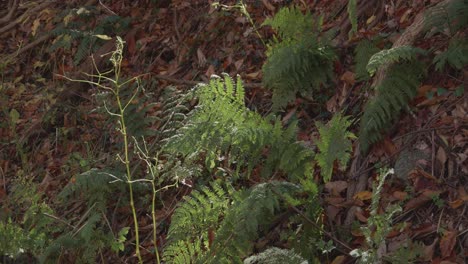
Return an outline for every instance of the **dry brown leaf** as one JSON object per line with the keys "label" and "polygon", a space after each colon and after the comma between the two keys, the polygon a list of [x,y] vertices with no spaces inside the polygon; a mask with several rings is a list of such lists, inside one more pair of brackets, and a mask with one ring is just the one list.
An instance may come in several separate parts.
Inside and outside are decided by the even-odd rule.
{"label": "dry brown leaf", "polygon": [[[203,52],[199,47],[197,50],[197,55],[198,63],[200,67],[204,67],[204,64],[205,66],[207,60],[206,57]],[[212,75],[208,76],[209,77]]]}
{"label": "dry brown leaf", "polygon": [[454,209],[455,209],[463,205],[464,203],[465,202],[461,199],[456,199],[456,200],[448,202],[449,206]]}
{"label": "dry brown leaf", "polygon": [[400,191],[396,191],[391,195],[400,201],[404,201],[408,196],[409,195],[405,192]]}
{"label": "dry brown leaf", "polygon": [[352,198],[357,199],[358,199],[362,201],[371,199],[372,197],[372,192],[368,191],[363,191],[359,192]]}
{"label": "dry brown leaf", "polygon": [[328,205],[326,208],[326,214],[328,218],[329,219],[334,222],[336,222],[336,216],[340,211],[340,209],[332,205]]}
{"label": "dry brown leaf", "polygon": [[235,61],[234,65],[235,65],[237,71],[240,71],[238,70],[242,67],[244,60],[245,59],[242,59]]}
{"label": "dry brown leaf", "polygon": [[275,7],[267,0],[262,0],[262,2],[266,8],[270,11],[274,12],[275,11]]}
{"label": "dry brown leaf", "polygon": [[418,97],[425,97],[427,93],[433,89],[433,86],[431,85],[423,85],[418,88]]}
{"label": "dry brown leaf", "polygon": [[356,210],[355,215],[356,217],[360,222],[367,223],[368,219],[363,213],[362,210]]}
{"label": "dry brown leaf", "polygon": [[435,238],[432,244],[429,245],[424,247],[424,255],[422,256],[422,260],[425,261],[431,261],[433,257],[435,248],[436,244],[437,246],[438,238]]}
{"label": "dry brown leaf", "polygon": [[437,196],[441,193],[440,191],[426,190],[424,190],[419,196],[410,200],[405,206],[405,211],[409,211],[408,210],[417,208],[428,202],[432,200],[432,197]]}
{"label": "dry brown leaf", "polygon": [[342,205],[345,200],[344,198],[338,197],[327,197],[326,196],[325,201],[330,204],[338,207],[342,207],[344,205]]}
{"label": "dry brown leaf", "polygon": [[457,233],[456,231],[452,231],[446,230],[443,234],[443,235],[440,242],[440,250],[443,257],[448,257],[451,255],[456,243],[456,239]]}
{"label": "dry brown leaf", "polygon": [[244,75],[248,78],[253,79],[257,79],[259,76],[261,72],[262,71],[258,71]]}
{"label": "dry brown leaf", "polygon": [[458,192],[459,196],[462,200],[466,202],[467,200],[468,202],[468,195],[464,187],[463,186],[459,186],[458,188]]}
{"label": "dry brown leaf", "polygon": [[205,77],[206,75],[208,78],[212,78],[210,77],[215,73],[215,69],[213,65],[210,65],[205,73]]}
{"label": "dry brown leaf", "polygon": [[347,71],[340,77],[340,80],[345,82],[346,83],[350,85],[354,85],[356,81],[355,80],[355,74],[353,72]]}
{"label": "dry brown leaf", "polygon": [[341,192],[346,189],[347,189],[348,185],[349,184],[345,181],[335,181],[331,182],[327,182],[325,185],[325,189],[333,195],[336,196],[338,196],[340,192]]}
{"label": "dry brown leaf", "polygon": [[346,259],[346,256],[342,255],[338,256],[330,263],[333,264],[341,264],[345,263]]}
{"label": "dry brown leaf", "polygon": [[447,156],[444,149],[441,147],[439,147],[439,148],[436,155],[437,160],[442,164],[446,164],[445,163],[447,160]]}

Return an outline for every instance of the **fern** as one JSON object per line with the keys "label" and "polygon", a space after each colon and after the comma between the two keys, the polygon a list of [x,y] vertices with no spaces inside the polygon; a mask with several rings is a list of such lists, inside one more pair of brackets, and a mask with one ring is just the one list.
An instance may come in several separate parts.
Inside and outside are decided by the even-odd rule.
{"label": "fern", "polygon": [[[317,90],[331,78],[333,66],[332,61],[335,56],[331,48],[327,45],[322,43],[319,38],[317,33],[314,33],[314,22],[310,13],[303,15],[299,9],[295,8],[282,8],[274,18],[266,20],[263,25],[270,25],[277,31],[282,41],[275,41],[268,47],[267,56],[267,60],[263,67],[263,82],[265,86],[273,90],[273,105],[275,109],[285,107],[289,102],[293,101],[297,93],[310,94],[311,90]],[[320,28],[322,24],[318,23],[317,27]]]}
{"label": "fern", "polygon": [[465,28],[468,24],[468,2],[464,0],[455,0],[446,2],[445,4],[440,4],[427,10],[424,14],[424,30],[430,33],[425,37],[428,37],[435,33],[444,33],[448,31],[449,36],[454,36],[458,30]]}
{"label": "fern", "polygon": [[318,164],[321,168],[321,174],[325,182],[330,182],[335,161],[338,161],[341,169],[345,169],[348,161],[349,161],[352,149],[352,145],[350,140],[355,138],[354,134],[347,130],[351,123],[348,119],[348,117],[343,117],[340,115],[335,115],[325,127],[323,124],[317,122],[317,125],[320,136],[320,140],[317,144],[319,152],[315,157]]}
{"label": "fern", "polygon": [[[226,75],[223,80],[218,78],[212,79],[208,85],[200,85],[195,89],[199,99],[199,104],[194,111],[190,113],[185,125],[177,134],[169,139],[165,147],[169,152],[181,153],[184,157],[202,154],[205,156],[205,163],[209,169],[214,168],[218,162],[226,158],[229,166],[235,166],[237,171],[246,167],[248,173],[262,161],[266,162],[262,174],[270,177],[275,171],[282,171],[292,178],[303,178],[303,174],[311,174],[310,161],[313,153],[296,141],[296,123],[291,124],[288,128],[283,129],[280,120],[272,117],[264,118],[244,106],[244,89],[240,79],[235,83]],[[270,154],[264,159],[262,153],[268,148]]]}
{"label": "fern", "polygon": [[381,50],[370,40],[364,39],[358,43],[354,51],[355,55],[354,59],[355,63],[355,71],[357,80],[367,81],[371,77],[368,72],[366,68],[370,58],[376,53]]}
{"label": "fern", "polygon": [[292,39],[299,39],[306,35],[312,33],[314,21],[312,15],[308,11],[304,15],[296,6],[291,8],[281,8],[279,12],[272,18],[268,18],[263,22],[262,26],[268,25],[277,30],[278,34],[283,40]]}
{"label": "fern", "polygon": [[377,70],[379,68],[383,66],[402,61],[402,60],[406,61],[410,61],[415,59],[417,54],[425,54],[426,52],[425,50],[409,46],[399,46],[401,47],[390,48],[392,49],[383,50],[375,54],[370,58],[366,68],[370,75],[373,76]]}
{"label": "fern", "polygon": [[436,70],[440,71],[444,68],[446,64],[448,64],[455,69],[460,70],[468,64],[468,40],[459,38],[454,38],[450,40],[447,50],[435,56],[433,60],[433,64],[435,64]]}
{"label": "fern", "polygon": [[286,263],[291,264],[308,264],[309,262],[304,259],[293,251],[274,247],[268,249],[263,252],[250,257],[244,260],[244,264],[282,264]]}
{"label": "fern", "polygon": [[361,121],[361,125],[359,137],[362,152],[366,153],[371,145],[381,139],[381,132],[389,128],[392,123],[399,115],[402,110],[407,107],[408,102],[417,94],[417,89],[424,74],[423,66],[417,62],[407,63],[398,65],[394,65],[390,67],[387,73],[387,77],[376,87],[377,95],[367,103]]}
{"label": "fern", "polygon": [[124,186],[118,182],[111,185],[109,182],[113,181],[117,178],[123,180],[123,173],[118,171],[108,170],[101,171],[97,169],[92,169],[74,177],[70,183],[59,193],[58,198],[66,204],[73,198],[77,197],[85,200],[90,208],[95,204],[100,208],[104,210],[108,201],[114,192],[124,192]]}
{"label": "fern", "polygon": [[[169,243],[164,252],[165,260],[172,263],[242,263],[242,259],[251,253],[253,242],[258,236],[259,230],[262,226],[266,225],[274,214],[280,207],[280,198],[277,194],[292,195],[301,189],[295,185],[287,182],[272,182],[260,184],[247,191],[225,191],[217,185],[212,185],[212,190],[205,188],[200,192],[193,193],[190,198],[186,198],[183,204],[177,208],[171,221],[170,231],[168,237]],[[209,237],[210,232],[215,239]]]}

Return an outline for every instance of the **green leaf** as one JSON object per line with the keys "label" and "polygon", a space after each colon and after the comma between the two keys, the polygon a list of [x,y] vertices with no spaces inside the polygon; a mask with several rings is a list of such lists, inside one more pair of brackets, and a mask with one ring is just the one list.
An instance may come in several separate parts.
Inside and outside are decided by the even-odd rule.
{"label": "green leaf", "polygon": [[12,124],[14,124],[15,125],[19,119],[20,115],[18,111],[16,109],[12,109],[10,112],[10,117]]}

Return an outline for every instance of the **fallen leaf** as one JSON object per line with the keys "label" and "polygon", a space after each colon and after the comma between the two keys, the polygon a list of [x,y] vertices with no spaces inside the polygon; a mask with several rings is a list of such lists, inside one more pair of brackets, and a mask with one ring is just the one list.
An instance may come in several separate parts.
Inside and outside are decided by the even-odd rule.
{"label": "fallen leaf", "polygon": [[340,211],[340,209],[334,206],[330,205],[329,204],[326,208],[326,214],[328,218],[329,219],[333,222],[336,222],[336,216]]}
{"label": "fallen leaf", "polygon": [[340,77],[340,80],[345,82],[346,83],[350,85],[354,85],[356,81],[355,80],[355,74],[353,72],[347,71]]}
{"label": "fallen leaf", "polygon": [[455,209],[463,205],[464,203],[465,202],[461,199],[456,199],[456,200],[448,202],[449,206],[454,209]]}
{"label": "fallen leaf", "polygon": [[446,154],[444,149],[441,147],[439,147],[439,148],[436,155],[437,160],[443,165],[447,160],[447,154]]}
{"label": "fallen leaf", "polygon": [[417,93],[419,94],[416,96],[421,97],[425,97],[429,91],[430,91],[434,88],[433,87],[432,85],[423,85],[419,87]]}
{"label": "fallen leaf", "polygon": [[261,72],[262,71],[258,71],[256,72],[251,73],[244,75],[248,78],[253,79],[257,79],[259,76]]}
{"label": "fallen leaf", "polygon": [[452,231],[446,230],[443,235],[440,242],[440,250],[443,257],[449,257],[452,253],[453,250],[456,243],[456,239],[457,233],[456,231]]}
{"label": "fallen leaf", "polygon": [[396,191],[392,194],[393,196],[394,197],[400,201],[404,201],[408,196],[409,195],[405,192],[400,191]]}
{"label": "fallen leaf", "polygon": [[244,60],[242,59],[235,61],[234,66],[235,64],[236,70],[238,70],[242,67]]}
{"label": "fallen leaf", "polygon": [[335,181],[331,182],[327,182],[325,185],[325,189],[333,195],[336,196],[338,196],[340,192],[341,192],[346,189],[347,189],[348,185],[349,184],[345,181]]}
{"label": "fallen leaf", "polygon": [[374,15],[373,15],[367,19],[366,24],[369,25],[370,24],[375,20],[376,16]]}
{"label": "fallen leaf", "polygon": [[441,193],[440,191],[426,190],[424,190],[419,196],[410,200],[405,206],[405,211],[406,211],[417,208],[428,202],[432,200],[432,197],[437,196]]}
{"label": "fallen leaf", "polygon": [[339,255],[341,256],[337,256],[331,263],[332,264],[341,264],[345,263],[346,257],[347,256]]}
{"label": "fallen leaf", "polygon": [[434,253],[435,247],[439,239],[437,238],[435,238],[432,244],[429,245],[424,247],[423,252],[424,250],[424,255],[422,256],[422,260],[425,261],[431,261],[433,257]]}
{"label": "fallen leaf", "polygon": [[368,219],[362,212],[362,210],[356,210],[355,215],[356,217],[360,222],[367,223]]}
{"label": "fallen leaf", "polygon": [[213,65],[210,65],[205,73],[205,77],[206,75],[208,78],[212,78],[210,77],[215,73],[215,69]]}
{"label": "fallen leaf", "polygon": [[262,2],[264,5],[268,10],[273,12],[274,10],[275,12],[275,7],[267,0],[262,0]]}
{"label": "fallen leaf", "polygon": [[467,200],[468,202],[468,195],[463,186],[459,186],[458,191],[458,192],[460,199],[461,199],[466,202]]}
{"label": "fallen leaf", "polygon": [[[199,66],[202,67],[205,65],[207,60],[206,57],[200,48],[198,48],[197,51],[197,57]],[[209,76],[207,75],[209,77],[212,75],[210,74]],[[212,66],[211,64],[210,67]],[[214,70],[213,71],[214,73]]]}
{"label": "fallen leaf", "polygon": [[368,191],[362,191],[358,193],[352,198],[357,199],[362,200],[362,201],[371,199],[372,197],[372,192]]}

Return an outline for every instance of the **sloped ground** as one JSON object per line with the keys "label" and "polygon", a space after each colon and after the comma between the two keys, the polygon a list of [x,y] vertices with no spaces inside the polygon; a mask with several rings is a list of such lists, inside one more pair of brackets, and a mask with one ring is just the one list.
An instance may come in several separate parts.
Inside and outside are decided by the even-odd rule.
{"label": "sloped ground", "polygon": [[[266,48],[245,16],[235,8],[215,8],[206,1],[89,1],[56,2],[24,1],[15,8],[1,8],[0,32],[1,70],[2,77],[0,100],[2,106],[0,130],[0,200],[2,204],[1,221],[11,217],[19,223],[29,203],[18,204],[12,190],[22,181],[38,183],[37,193],[55,209],[55,219],[77,219],[86,214],[86,205],[78,196],[65,207],[56,204],[58,193],[66,186],[74,183],[75,176],[92,168],[103,168],[112,163],[120,141],[118,133],[113,130],[106,114],[95,110],[99,104],[94,87],[65,81],[59,74],[78,77],[80,72],[93,72],[92,61],[88,57],[92,52],[99,68],[109,66],[100,56],[113,50],[115,43],[102,41],[80,46],[86,35],[66,41],[51,33],[63,26],[84,31],[94,30],[99,34],[123,37],[127,44],[122,72],[129,76],[144,74],[141,79],[156,82],[146,91],[150,98],[146,104],[159,101],[166,85],[174,85],[179,90],[187,90],[200,81],[206,82],[212,74],[225,72],[232,76],[240,74],[246,84],[248,105],[262,113],[270,112],[270,92],[261,85],[261,68],[266,58]],[[335,173],[321,195],[326,230],[351,248],[359,248],[365,245],[364,237],[355,223],[365,224],[368,219],[373,180],[378,172],[374,168],[377,164],[395,168],[396,174],[386,182],[382,193],[381,210],[394,201],[403,201],[403,211],[391,223],[402,228],[393,230],[387,238],[388,251],[396,250],[407,237],[423,243],[424,257],[420,262],[435,263],[464,263],[468,255],[468,216],[467,212],[468,154],[468,104],[466,88],[468,73],[466,66],[462,71],[447,70],[440,72],[431,67],[411,106],[411,112],[403,115],[382,141],[374,146],[368,155],[362,157],[356,149],[347,171]],[[293,115],[301,120],[298,138],[314,144],[318,134],[314,121],[325,121],[331,114],[341,112],[357,117],[370,94],[364,83],[355,81],[352,54],[358,39],[386,34],[394,43],[400,41],[404,30],[412,27],[417,16],[431,5],[428,1],[398,2],[372,1],[358,6],[360,31],[355,38],[347,41],[347,33],[351,26],[347,20],[346,1],[329,0],[325,1],[291,1],[303,8],[324,15],[324,29],[339,28],[343,31],[334,40],[341,56],[335,64],[332,96],[324,106],[318,106],[305,98],[299,99],[282,113],[285,124]],[[158,207],[158,220],[161,224],[158,243],[162,246],[171,214],[181,196],[190,192],[189,186],[162,193],[163,206]],[[286,1],[248,1],[248,12],[257,26],[279,9]],[[140,209],[138,213],[143,241],[143,256],[148,262],[152,258],[151,219],[148,211]],[[115,202],[109,223],[115,231],[132,224],[130,209]],[[447,39],[438,34],[428,38],[418,37],[408,44],[440,52],[447,48]],[[121,262],[136,261],[128,250],[118,259],[110,252],[102,252],[102,258]],[[259,26],[259,33],[266,41],[272,37],[273,31]],[[350,263],[352,257],[331,254],[337,263]],[[114,14],[129,19],[128,26],[124,20],[102,22]],[[72,8],[79,12],[91,12],[85,20],[70,13]],[[158,103],[146,114],[158,117]],[[235,1],[225,1],[225,5],[234,7]],[[152,124],[154,131],[159,128],[158,122]],[[73,256],[63,257],[72,263]],[[466,31],[457,33],[466,37]],[[70,25],[76,21],[76,29]],[[6,11],[13,10],[11,17]]]}

